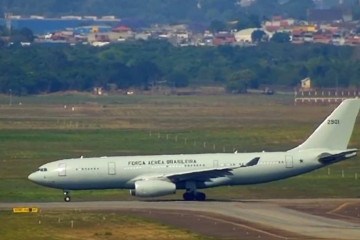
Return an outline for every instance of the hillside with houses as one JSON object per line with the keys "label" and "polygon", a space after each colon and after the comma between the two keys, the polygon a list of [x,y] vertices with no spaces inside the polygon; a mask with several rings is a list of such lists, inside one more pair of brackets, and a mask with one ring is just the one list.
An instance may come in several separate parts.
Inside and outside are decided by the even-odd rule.
{"label": "hillside with houses", "polygon": [[[285,89],[290,92],[299,85],[301,79],[311,78],[313,89],[333,88],[340,89],[358,89],[360,82],[358,77],[360,70],[359,58],[360,30],[360,1],[299,1],[291,0],[267,1],[263,0],[243,1],[224,0],[220,6],[216,0],[190,2],[184,0],[184,6],[197,9],[198,19],[194,20],[187,15],[179,16],[169,10],[170,17],[167,22],[156,17],[158,21],[140,21],[143,13],[137,12],[133,2],[125,7],[134,10],[132,18],[116,15],[109,11],[104,16],[90,11],[92,5],[85,0],[80,1],[86,5],[75,5],[74,1],[62,4],[56,16],[48,11],[43,15],[33,13],[40,5],[46,9],[49,3],[58,3],[57,0],[48,0],[33,6],[31,14],[27,10],[27,4],[21,11],[16,7],[20,0],[14,0],[6,13],[0,31],[0,72],[0,92],[22,95],[74,90],[79,91],[90,91],[97,89],[108,91],[133,92],[133,90],[150,91],[167,89],[169,93],[185,87],[193,89],[203,86],[216,86],[230,93],[245,93],[250,89],[255,89],[269,93],[274,89]],[[153,5],[149,13],[160,6],[172,9],[178,5],[179,1],[162,1],[162,5],[156,0],[152,0]],[[27,23],[53,25],[50,31],[34,31],[23,25]],[[216,7],[219,13],[218,18],[201,15]],[[88,6],[89,11],[84,15],[81,6]],[[114,6],[114,1],[109,0],[107,6]],[[70,6],[74,7],[72,12],[65,11]],[[176,21],[169,21],[176,16]]]}
{"label": "hillside with houses", "polygon": [[[355,46],[360,44],[360,1],[336,1],[331,6],[331,1],[300,1],[280,1],[269,4],[261,0],[233,1],[227,0],[222,3],[222,8],[234,5],[227,10],[233,12],[226,18],[220,13],[215,17],[207,19],[202,15],[217,6],[213,1],[206,2],[198,0],[197,6],[186,1],[185,5],[189,4],[188,9],[196,8],[198,12],[199,20],[183,17],[171,22],[170,18],[166,21],[144,21],[143,16],[140,11],[130,17],[124,17],[120,15],[62,15],[50,17],[43,15],[27,15],[14,12],[5,12],[4,26],[9,30],[19,25],[25,25],[27,21],[31,27],[34,22],[47,22],[62,21],[65,26],[67,21],[78,21],[78,26],[74,27],[61,27],[45,33],[36,34],[35,43],[47,43],[90,44],[94,46],[104,46],[111,43],[119,43],[127,41],[157,39],[167,40],[175,46],[211,46],[228,45],[251,46],[267,41],[284,42],[290,42],[294,44],[319,43],[326,44]],[[163,7],[172,9],[177,7],[177,0],[171,3],[163,3]],[[281,12],[267,10],[262,13],[257,12],[264,7],[270,7],[277,10]],[[292,14],[292,8],[297,8],[301,15]],[[3,41],[9,40],[4,35]],[[107,5],[111,5],[111,0]]]}

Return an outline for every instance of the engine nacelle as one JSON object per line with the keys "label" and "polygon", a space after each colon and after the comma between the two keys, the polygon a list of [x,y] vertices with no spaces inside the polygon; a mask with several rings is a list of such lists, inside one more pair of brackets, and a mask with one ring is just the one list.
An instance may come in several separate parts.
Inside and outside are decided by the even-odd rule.
{"label": "engine nacelle", "polygon": [[176,190],[176,186],[174,183],[160,180],[141,180],[143,181],[139,181],[135,182],[135,189],[130,190],[130,194],[133,196],[144,197],[155,197],[167,195],[171,194],[175,194]]}

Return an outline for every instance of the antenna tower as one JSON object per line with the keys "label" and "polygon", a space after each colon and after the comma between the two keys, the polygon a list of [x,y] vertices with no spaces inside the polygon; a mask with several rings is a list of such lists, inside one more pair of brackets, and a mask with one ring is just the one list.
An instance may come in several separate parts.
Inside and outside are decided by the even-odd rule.
{"label": "antenna tower", "polygon": [[10,35],[12,28],[12,23],[11,21],[12,17],[12,13],[8,12],[6,12],[4,13],[5,17],[4,15],[6,27],[9,32]]}

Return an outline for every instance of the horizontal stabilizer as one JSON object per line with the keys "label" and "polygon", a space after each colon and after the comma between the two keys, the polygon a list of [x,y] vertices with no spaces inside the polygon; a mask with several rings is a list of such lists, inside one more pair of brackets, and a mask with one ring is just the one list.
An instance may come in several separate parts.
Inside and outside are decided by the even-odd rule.
{"label": "horizontal stabilizer", "polygon": [[339,153],[334,154],[328,153],[323,153],[319,155],[318,160],[320,163],[328,165],[328,164],[332,164],[349,158],[356,156],[357,154],[358,149],[349,149],[349,150]]}

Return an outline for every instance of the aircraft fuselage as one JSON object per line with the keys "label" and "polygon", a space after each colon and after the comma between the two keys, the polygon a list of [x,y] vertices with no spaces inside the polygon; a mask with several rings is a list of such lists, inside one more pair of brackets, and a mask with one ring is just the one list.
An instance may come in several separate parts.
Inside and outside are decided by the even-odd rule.
{"label": "aircraft fuselage", "polygon": [[[114,189],[121,188],[130,189],[134,188],[134,182],[142,177],[151,179],[152,175],[157,176],[160,171],[163,175],[179,172],[192,171],[206,169],[213,169],[227,167],[235,168],[231,174],[221,177],[217,177],[197,184],[197,188],[204,188],[225,185],[233,185],[254,184],[267,182],[285,178],[301,174],[319,168],[324,165],[314,160],[314,153],[307,156],[289,152],[263,152],[261,153],[230,153],[208,154],[170,155],[130,156],[115,157],[83,158],[61,160],[43,165],[40,169],[46,169],[47,171],[38,171],[29,176],[30,179],[41,178],[41,185],[55,188],[71,190],[86,189]],[[257,157],[261,158],[256,166],[242,168],[249,160]],[[181,181],[176,184],[178,189],[184,189],[185,186]]]}

